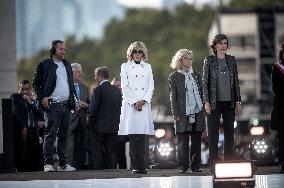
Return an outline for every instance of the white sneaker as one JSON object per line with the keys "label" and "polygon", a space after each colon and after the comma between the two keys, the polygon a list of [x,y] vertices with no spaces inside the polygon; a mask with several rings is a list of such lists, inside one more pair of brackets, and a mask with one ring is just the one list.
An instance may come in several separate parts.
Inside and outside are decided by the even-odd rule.
{"label": "white sneaker", "polygon": [[64,166],[63,167],[59,166],[58,171],[76,171],[76,168],[73,167],[68,164],[67,164]]}
{"label": "white sneaker", "polygon": [[44,172],[50,172],[55,171],[54,167],[51,165],[44,165]]}

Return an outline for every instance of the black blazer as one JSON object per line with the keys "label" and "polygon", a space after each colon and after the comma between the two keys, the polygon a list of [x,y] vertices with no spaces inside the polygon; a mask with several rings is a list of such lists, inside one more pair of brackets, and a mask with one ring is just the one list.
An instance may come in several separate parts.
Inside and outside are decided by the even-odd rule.
{"label": "black blazer", "polygon": [[[79,111],[74,111],[71,116],[71,123],[75,122],[79,122],[75,119],[79,118],[81,119],[81,123],[86,124],[88,123],[87,116],[88,118],[88,109],[90,108],[80,108]],[[88,87],[84,84],[79,82],[80,94],[80,99],[88,104],[90,104],[90,92]]]}
{"label": "black blazer", "polygon": [[274,93],[274,98],[273,107],[271,115],[270,128],[274,130],[277,130],[284,131],[284,124],[283,126],[284,118],[284,89],[282,84],[284,83],[284,73],[280,71],[279,67],[275,66],[277,65],[275,63],[272,67],[272,75],[271,73],[272,79],[272,89]]}
{"label": "black blazer", "polygon": [[[203,101],[205,102],[209,102],[212,108],[212,110],[216,109],[217,99],[217,88],[218,70],[217,57],[213,55],[207,57],[204,61],[203,72]],[[226,54],[225,59],[226,57],[226,62],[228,67],[230,76],[231,98],[231,108],[235,108],[236,104],[236,102],[241,102],[241,97],[240,92],[239,81],[238,77],[237,64],[234,56],[228,55]]]}
{"label": "black blazer", "polygon": [[109,81],[106,81],[94,89],[91,97],[90,110],[91,115],[92,113],[92,118],[90,125],[92,129],[98,132],[103,133],[117,133],[118,131],[120,119],[121,105],[122,98],[121,91],[116,87],[112,85],[111,85]]}
{"label": "black blazer", "polygon": [[28,112],[31,111],[33,115],[34,119],[34,121],[39,120],[43,120],[43,114],[37,108],[35,104],[32,104],[26,103],[25,99],[23,98],[21,94],[17,93],[15,93],[11,95],[12,103],[12,108],[13,122],[16,127],[14,128],[20,129],[27,128],[28,126]]}
{"label": "black blazer", "polygon": [[[36,69],[36,72],[34,76],[33,82],[33,86],[38,99],[38,103],[41,108],[44,109],[42,105],[41,104],[42,99],[45,97],[49,97],[52,93],[54,90],[56,86],[56,78],[57,78],[56,74],[56,70],[58,66],[55,64],[51,57],[48,58],[39,63]],[[69,98],[69,104],[71,109],[75,109],[75,98],[74,100],[75,94],[74,90],[75,92],[73,81],[73,74],[71,66],[69,62],[64,59],[61,61],[63,62],[66,69],[68,80],[69,87],[69,91],[65,91],[70,93]]]}

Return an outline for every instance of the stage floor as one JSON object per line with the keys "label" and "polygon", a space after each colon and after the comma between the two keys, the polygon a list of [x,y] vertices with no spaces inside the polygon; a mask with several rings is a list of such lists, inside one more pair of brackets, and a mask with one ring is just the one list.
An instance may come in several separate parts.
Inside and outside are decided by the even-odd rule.
{"label": "stage floor", "polygon": [[[42,172],[26,172],[20,173],[0,174],[0,188],[48,188],[91,188],[96,187],[103,188],[107,187],[118,188],[172,188],[186,188],[190,187],[199,188],[209,188],[213,187],[213,177],[208,168],[203,168],[203,172],[199,173],[192,173],[190,172],[182,175],[178,174],[176,169],[150,169],[147,175],[132,175],[130,170],[110,170],[88,171],[64,172],[52,172],[48,173]],[[275,166],[266,166],[264,167],[258,167],[256,172],[255,172],[256,188],[283,188],[284,182],[284,174],[279,174],[279,167]]]}

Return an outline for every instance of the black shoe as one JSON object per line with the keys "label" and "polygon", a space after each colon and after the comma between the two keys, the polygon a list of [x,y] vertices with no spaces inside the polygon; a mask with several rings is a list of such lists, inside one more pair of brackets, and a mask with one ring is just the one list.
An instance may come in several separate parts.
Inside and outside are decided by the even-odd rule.
{"label": "black shoe", "polygon": [[144,170],[139,170],[133,169],[132,172],[132,174],[147,174],[147,170],[146,169]]}
{"label": "black shoe", "polygon": [[179,174],[183,174],[186,173],[187,169],[181,168],[179,168],[178,171]]}
{"label": "black shoe", "polygon": [[200,169],[192,169],[192,172],[195,172],[193,173],[198,172],[202,172],[202,170]]}
{"label": "black shoe", "polygon": [[147,170],[145,170],[147,169],[143,170],[142,169],[141,174],[147,174]]}
{"label": "black shoe", "polygon": [[180,168],[178,171],[179,174],[183,174],[186,173],[186,170],[182,170]]}
{"label": "black shoe", "polygon": [[284,164],[282,164],[280,169],[280,173],[283,174],[284,172]]}
{"label": "black shoe", "polygon": [[141,172],[142,171],[138,170],[133,169],[132,172],[132,174],[141,174]]}

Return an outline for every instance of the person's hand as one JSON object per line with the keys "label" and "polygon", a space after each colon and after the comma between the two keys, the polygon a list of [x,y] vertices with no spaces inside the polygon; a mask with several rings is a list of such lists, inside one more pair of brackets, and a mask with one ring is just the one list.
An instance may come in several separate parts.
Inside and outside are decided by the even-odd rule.
{"label": "person's hand", "polygon": [[31,95],[28,95],[24,94],[23,97],[29,104],[32,104],[33,100]]}
{"label": "person's hand", "polygon": [[45,97],[41,100],[43,101],[41,102],[44,107],[44,108],[48,109],[49,107],[49,101],[47,101],[51,98],[49,97]]}
{"label": "person's hand", "polygon": [[37,124],[38,122],[38,127],[39,129],[44,127],[45,125],[45,121],[38,121]]}
{"label": "person's hand", "polygon": [[241,104],[240,103],[236,103],[235,113],[239,113],[241,110]]}
{"label": "person's hand", "polygon": [[80,108],[88,108],[89,106],[89,104],[81,100],[80,99],[80,103],[79,104]]}
{"label": "person's hand", "polygon": [[208,133],[207,128],[206,130],[202,132],[202,137],[201,135],[202,138],[207,137],[208,137]]}
{"label": "person's hand", "polygon": [[23,128],[21,131],[21,136],[25,141],[27,137],[27,128]]}
{"label": "person's hand", "polygon": [[211,114],[211,109],[212,111],[211,106],[209,102],[205,102],[205,109],[206,113]]}
{"label": "person's hand", "polygon": [[138,111],[142,111],[142,108],[145,103],[146,102],[142,100],[135,103],[135,109]]}

